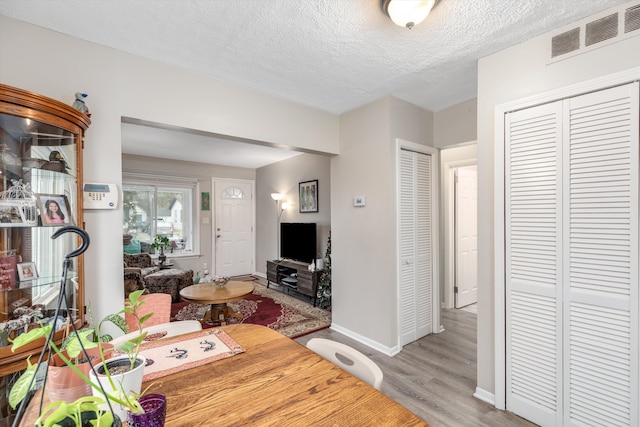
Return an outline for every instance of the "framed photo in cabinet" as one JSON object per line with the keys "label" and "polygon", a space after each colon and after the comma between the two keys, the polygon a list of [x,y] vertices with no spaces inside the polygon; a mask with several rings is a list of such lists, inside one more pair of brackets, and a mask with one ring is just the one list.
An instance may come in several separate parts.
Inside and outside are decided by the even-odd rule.
{"label": "framed photo in cabinet", "polygon": [[75,225],[71,214],[71,208],[68,200],[65,195],[45,194],[37,194],[36,196],[40,212],[41,220],[43,226]]}
{"label": "framed photo in cabinet", "polygon": [[17,264],[18,276],[20,282],[26,281],[34,279],[38,277],[36,266],[34,262],[26,262]]}

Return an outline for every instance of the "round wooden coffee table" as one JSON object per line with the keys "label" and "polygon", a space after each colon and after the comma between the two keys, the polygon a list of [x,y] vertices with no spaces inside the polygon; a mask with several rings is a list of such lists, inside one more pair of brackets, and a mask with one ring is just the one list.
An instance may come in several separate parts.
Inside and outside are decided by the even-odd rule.
{"label": "round wooden coffee table", "polygon": [[204,304],[211,304],[210,309],[201,321],[204,324],[209,318],[214,322],[218,322],[222,325],[226,325],[228,317],[234,317],[242,319],[242,314],[236,312],[226,303],[242,299],[253,292],[255,285],[251,282],[229,281],[224,288],[217,288],[214,283],[210,282],[198,284],[186,287],[180,291],[180,295],[183,300],[193,303]]}

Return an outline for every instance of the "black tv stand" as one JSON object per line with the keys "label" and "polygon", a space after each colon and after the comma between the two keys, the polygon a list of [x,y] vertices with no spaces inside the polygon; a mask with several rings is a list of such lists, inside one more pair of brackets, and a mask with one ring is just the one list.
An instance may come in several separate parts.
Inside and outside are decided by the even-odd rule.
{"label": "black tv stand", "polygon": [[315,307],[317,300],[317,288],[319,273],[318,271],[308,271],[308,263],[284,259],[282,260],[267,261],[267,289],[272,282],[285,287],[286,289],[290,289],[313,299],[313,306]]}

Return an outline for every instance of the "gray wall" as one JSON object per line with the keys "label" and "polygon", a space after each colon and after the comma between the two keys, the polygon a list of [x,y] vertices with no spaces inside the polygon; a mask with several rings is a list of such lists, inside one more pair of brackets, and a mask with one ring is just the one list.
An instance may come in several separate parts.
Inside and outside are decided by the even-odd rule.
{"label": "gray wall", "polygon": [[[284,197],[281,203],[286,202],[290,204],[289,209],[281,213],[280,222],[315,222],[317,226],[317,258],[324,257],[328,235],[331,225],[331,195],[330,156],[310,154],[303,154],[287,160],[271,165],[256,169],[256,224],[257,232],[256,255],[256,272],[266,275],[266,261],[278,258],[277,249],[278,212],[276,204],[271,197],[271,193],[283,193]],[[300,182],[318,179],[318,213],[300,213],[298,202],[298,186]]]}
{"label": "gray wall", "polygon": [[[332,237],[333,259],[332,281],[333,305],[333,326],[371,346],[387,353],[397,347],[398,337],[396,235],[395,138],[431,146],[433,135],[433,113],[394,98],[384,98],[342,115],[340,122],[340,154],[331,160],[332,202]],[[366,196],[366,207],[353,207],[354,196]]]}
{"label": "gray wall", "polygon": [[475,98],[434,113],[434,147],[441,148],[477,140],[477,100]]}

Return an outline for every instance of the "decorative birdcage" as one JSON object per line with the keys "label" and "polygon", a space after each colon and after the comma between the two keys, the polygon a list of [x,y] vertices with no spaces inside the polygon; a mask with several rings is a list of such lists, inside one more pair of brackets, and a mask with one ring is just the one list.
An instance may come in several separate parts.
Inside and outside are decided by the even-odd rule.
{"label": "decorative birdcage", "polygon": [[38,215],[35,196],[29,183],[24,184],[21,180],[11,180],[13,185],[6,190],[0,193],[0,227],[9,227],[32,226],[37,225],[38,219]]}

